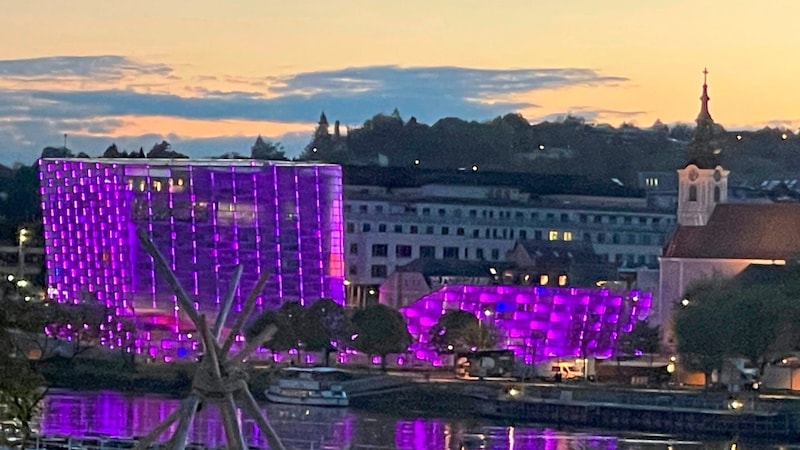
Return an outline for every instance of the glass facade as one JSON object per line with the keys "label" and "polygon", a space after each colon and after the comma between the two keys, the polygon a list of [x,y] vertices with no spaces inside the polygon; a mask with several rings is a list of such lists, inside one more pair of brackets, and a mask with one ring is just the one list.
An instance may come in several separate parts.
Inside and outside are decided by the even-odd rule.
{"label": "glass facade", "polygon": [[442,365],[440,357],[430,343],[430,334],[440,317],[448,310],[462,310],[474,313],[482,325],[494,328],[497,338],[497,348],[513,350],[515,358],[528,364],[556,358],[608,358],[615,353],[617,340],[621,334],[631,332],[636,321],[645,320],[650,312],[652,297],[650,293],[635,291],[613,291],[597,288],[558,288],[522,286],[493,286],[449,285],[424,297],[401,310],[413,339],[409,349],[417,359],[430,361],[435,365]]}
{"label": "glass facade", "polygon": [[272,274],[266,286],[256,300],[256,312],[277,307],[284,301],[295,300],[305,304],[328,297],[341,304],[344,300],[344,282],[341,167],[334,165],[242,160],[75,159],[41,159],[40,174],[46,256],[48,295],[57,301],[74,303],[97,301],[112,309],[118,316],[159,311],[174,315],[176,332],[181,322],[175,295],[137,239],[136,229],[145,229],[201,313],[214,318],[227,290],[236,265],[245,268],[233,302],[231,320],[241,310],[247,295],[263,272]]}

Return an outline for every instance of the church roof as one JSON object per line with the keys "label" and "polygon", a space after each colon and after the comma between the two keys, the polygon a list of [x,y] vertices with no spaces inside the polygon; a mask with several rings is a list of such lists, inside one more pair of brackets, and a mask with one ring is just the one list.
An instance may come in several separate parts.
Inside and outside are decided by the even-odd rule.
{"label": "church roof", "polygon": [[800,254],[800,204],[791,203],[781,204],[720,204],[716,206],[706,226],[682,226],[677,229],[664,249],[663,256],[669,258],[755,259],[788,259]]}

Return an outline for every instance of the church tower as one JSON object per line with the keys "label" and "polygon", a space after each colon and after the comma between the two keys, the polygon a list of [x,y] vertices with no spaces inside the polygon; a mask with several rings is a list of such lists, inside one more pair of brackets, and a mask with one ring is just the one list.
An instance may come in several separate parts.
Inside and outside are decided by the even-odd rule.
{"label": "church tower", "polygon": [[727,201],[727,188],[729,171],[723,169],[719,162],[722,150],[717,136],[722,129],[713,120],[710,114],[708,105],[710,98],[708,94],[707,78],[708,70],[703,70],[704,80],[701,99],[701,108],[696,121],[697,125],[691,141],[687,147],[687,165],[683,168],[678,170],[678,207],[677,216],[678,224],[682,226],[702,226],[706,224],[716,205]]}

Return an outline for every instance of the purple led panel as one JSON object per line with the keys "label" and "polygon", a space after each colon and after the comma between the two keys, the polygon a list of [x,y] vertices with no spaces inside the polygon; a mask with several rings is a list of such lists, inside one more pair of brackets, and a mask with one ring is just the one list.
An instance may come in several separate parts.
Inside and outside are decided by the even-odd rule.
{"label": "purple led panel", "polygon": [[406,319],[413,340],[409,350],[419,359],[437,362],[440,357],[429,343],[431,329],[446,311],[459,309],[473,313],[484,324],[495,328],[498,338],[497,348],[514,350],[516,358],[529,363],[564,357],[610,357],[614,353],[616,341],[621,334],[631,332],[636,321],[647,319],[652,301],[651,294],[637,291],[613,291],[589,288],[557,288],[522,286],[484,286],[448,285],[400,310]]}
{"label": "purple led panel", "polygon": [[154,310],[173,314],[178,329],[177,300],[162,276],[156,273],[153,259],[142,249],[135,235],[137,227],[147,231],[200,311],[214,317],[236,265],[243,264],[244,271],[232,310],[240,311],[246,296],[262,272],[273,273],[257,303],[256,311],[279,306],[283,301],[298,300],[305,304],[326,297],[343,304],[344,286],[342,196],[341,168],[335,165],[229,160],[43,159],[39,161],[46,254],[47,280],[50,296],[61,302],[100,301],[122,314]]}

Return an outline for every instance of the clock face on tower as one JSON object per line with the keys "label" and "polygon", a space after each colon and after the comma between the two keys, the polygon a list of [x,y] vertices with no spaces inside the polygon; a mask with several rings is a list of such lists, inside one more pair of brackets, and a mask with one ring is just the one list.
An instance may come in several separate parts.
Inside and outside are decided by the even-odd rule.
{"label": "clock face on tower", "polygon": [[721,178],[721,174],[719,170],[715,170],[714,174],[713,176],[715,181],[719,182]]}
{"label": "clock face on tower", "polygon": [[695,170],[691,170],[688,175],[688,177],[690,181],[696,181],[699,175],[697,171]]}

